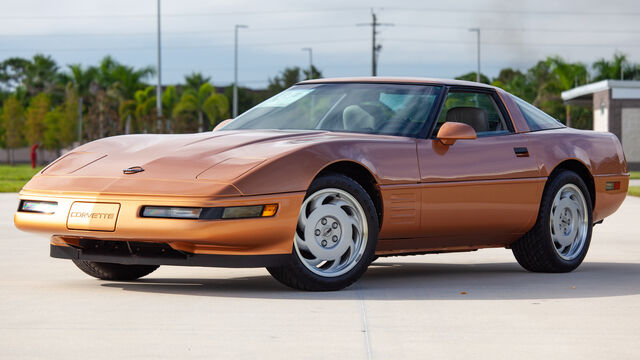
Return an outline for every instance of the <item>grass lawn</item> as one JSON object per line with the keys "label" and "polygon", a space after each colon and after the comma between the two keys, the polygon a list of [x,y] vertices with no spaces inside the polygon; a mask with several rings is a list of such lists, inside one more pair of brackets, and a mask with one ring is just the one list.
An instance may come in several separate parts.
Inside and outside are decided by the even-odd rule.
{"label": "grass lawn", "polygon": [[42,169],[42,167],[37,167],[33,170],[29,164],[22,164],[13,166],[5,165],[0,165],[0,192],[18,192],[32,176]]}
{"label": "grass lawn", "polygon": [[630,174],[630,179],[640,179],[640,171],[631,171]]}
{"label": "grass lawn", "polygon": [[629,186],[628,190],[628,194],[634,196],[636,196],[640,197],[640,186]]}

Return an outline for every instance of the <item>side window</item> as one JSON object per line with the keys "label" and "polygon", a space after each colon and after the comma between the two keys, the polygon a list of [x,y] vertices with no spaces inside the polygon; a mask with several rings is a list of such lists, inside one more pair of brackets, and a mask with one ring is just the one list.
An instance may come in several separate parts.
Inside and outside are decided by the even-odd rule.
{"label": "side window", "polygon": [[435,136],[442,124],[448,121],[466,123],[474,128],[478,137],[485,136],[492,136],[508,134],[510,131],[502,114],[492,97],[487,93],[461,92],[453,91],[448,94],[440,116],[439,116],[434,135]]}
{"label": "side window", "polygon": [[531,131],[562,128],[566,126],[552,117],[541,110],[521,99],[515,96],[512,96],[520,110],[526,121]]}

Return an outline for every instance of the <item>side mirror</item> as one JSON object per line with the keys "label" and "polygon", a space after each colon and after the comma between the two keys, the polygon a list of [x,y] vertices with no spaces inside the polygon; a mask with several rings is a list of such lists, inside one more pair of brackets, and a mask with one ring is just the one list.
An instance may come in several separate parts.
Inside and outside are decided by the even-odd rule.
{"label": "side mirror", "polygon": [[463,123],[453,122],[445,122],[440,128],[436,136],[442,144],[447,145],[452,145],[458,140],[472,140],[477,138],[476,132],[472,127],[468,125]]}
{"label": "side mirror", "polygon": [[212,132],[216,132],[214,131],[218,130],[233,120],[234,119],[227,119],[223,121],[216,125],[212,131]]}

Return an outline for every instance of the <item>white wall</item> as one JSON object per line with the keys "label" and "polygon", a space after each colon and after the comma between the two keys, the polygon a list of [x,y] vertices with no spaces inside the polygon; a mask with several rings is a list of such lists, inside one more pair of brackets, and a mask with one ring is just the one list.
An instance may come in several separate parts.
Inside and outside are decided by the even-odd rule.
{"label": "white wall", "polygon": [[640,162],[640,108],[622,108],[622,143],[626,158],[628,162]]}
{"label": "white wall", "polygon": [[[14,149],[14,159],[16,163],[31,163],[30,153],[31,155],[31,149],[26,147],[24,148]],[[38,156],[39,155],[43,154],[44,159],[38,158],[38,163],[41,164],[49,163],[57,158],[57,153],[50,151],[44,151],[42,152],[38,152]],[[7,163],[7,150],[3,149],[0,149],[0,163]]]}
{"label": "white wall", "polygon": [[598,131],[609,132],[609,110],[605,104],[604,108],[600,107],[593,109],[593,130]]}

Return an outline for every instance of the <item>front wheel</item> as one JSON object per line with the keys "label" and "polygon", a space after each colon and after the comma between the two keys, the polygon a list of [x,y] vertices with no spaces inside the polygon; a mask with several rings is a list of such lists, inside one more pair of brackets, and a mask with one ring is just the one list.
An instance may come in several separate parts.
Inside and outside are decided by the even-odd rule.
{"label": "front wheel", "polygon": [[267,268],[271,275],[283,284],[293,288],[312,291],[325,291],[338,290],[348,286],[354,282],[364,273],[374,257],[378,232],[378,221],[376,209],[371,199],[362,186],[352,179],[340,174],[328,174],[317,179],[311,184],[299,214],[292,255],[288,264],[284,266]]}
{"label": "front wheel", "polygon": [[156,270],[160,266],[154,265],[129,265],[110,263],[97,262],[81,260],[72,260],[75,265],[81,270],[91,276],[103,280],[125,281],[134,280],[147,275]]}
{"label": "front wheel", "polygon": [[575,173],[571,171],[561,171],[551,179],[543,195],[536,224],[529,232],[513,244],[512,250],[519,264],[527,270],[537,272],[568,272],[573,270],[581,264],[587,253],[590,243],[593,224],[592,205],[588,190],[583,180]]}

